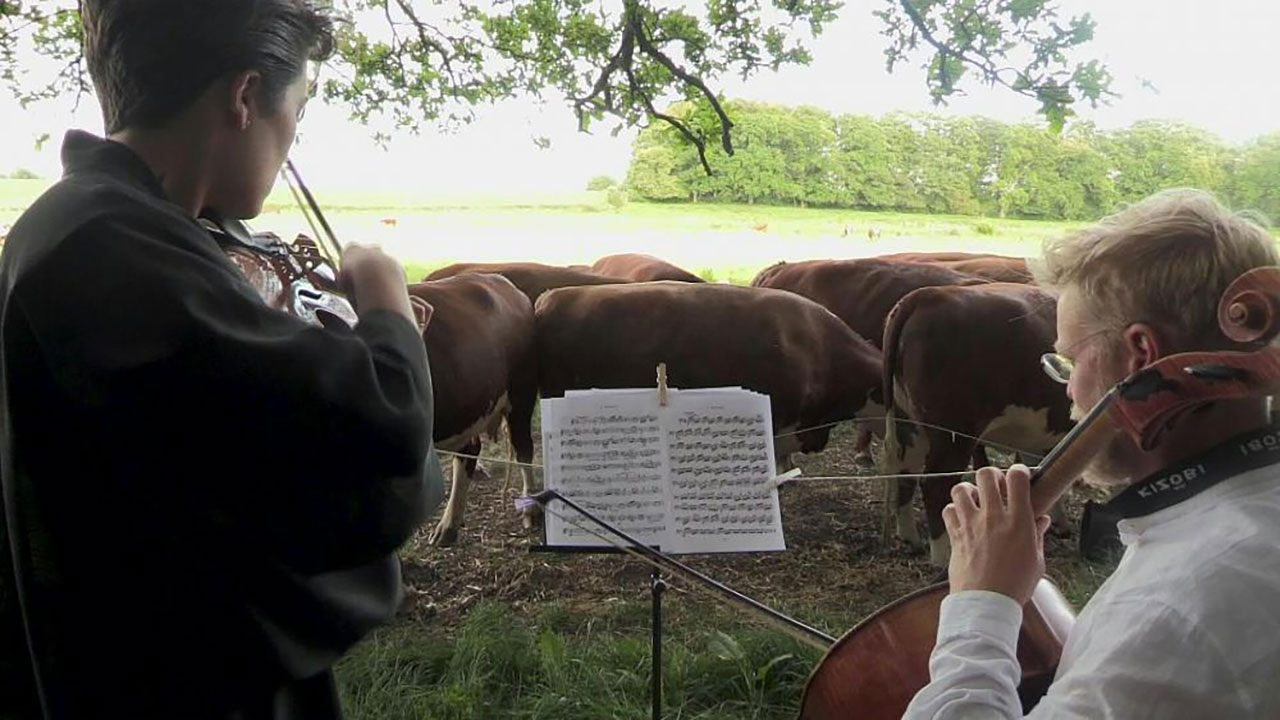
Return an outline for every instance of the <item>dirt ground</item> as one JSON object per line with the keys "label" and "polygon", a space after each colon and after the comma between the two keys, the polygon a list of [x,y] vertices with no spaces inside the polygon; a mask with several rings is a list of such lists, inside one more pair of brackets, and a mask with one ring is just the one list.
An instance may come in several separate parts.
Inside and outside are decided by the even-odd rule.
{"label": "dirt ground", "polygon": [[[786,552],[681,556],[684,563],[762,602],[836,633],[893,599],[930,583],[937,574],[925,554],[898,543],[885,549],[880,542],[881,487],[879,481],[798,481],[779,490],[787,548]],[[541,543],[541,526],[526,534],[513,502],[520,489],[518,472],[504,493],[502,464],[487,462],[492,479],[472,486],[463,530],[455,547],[443,548],[428,546],[425,537],[440,515],[432,519],[403,552],[407,589],[406,618],[434,634],[450,636],[471,606],[482,599],[496,600],[520,613],[532,613],[540,603],[552,600],[585,614],[620,599],[642,602],[648,598],[649,567],[638,560],[616,555],[531,553],[530,548]],[[1086,491],[1078,489],[1068,497],[1069,532],[1050,535],[1045,542],[1048,571],[1078,608],[1111,570],[1111,563],[1091,564],[1078,559],[1076,526]],[[798,457],[797,464],[809,476],[868,474],[853,463],[853,431],[843,425],[833,434],[831,445],[822,454]],[[671,586],[681,601],[693,590],[690,580],[674,578]],[[486,458],[505,459],[505,445],[489,444],[483,454]],[[712,602],[698,593],[696,603]]]}

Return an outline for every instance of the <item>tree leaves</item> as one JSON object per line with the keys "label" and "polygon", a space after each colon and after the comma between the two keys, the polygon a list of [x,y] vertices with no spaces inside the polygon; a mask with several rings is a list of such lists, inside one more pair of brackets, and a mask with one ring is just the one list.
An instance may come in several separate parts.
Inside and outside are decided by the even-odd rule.
{"label": "tree leaves", "polygon": [[[332,0],[340,22],[336,58],[323,88],[326,99],[349,107],[352,118],[385,135],[390,128],[418,131],[425,125],[469,123],[481,104],[521,95],[560,97],[573,110],[580,129],[589,133],[595,122],[612,115],[623,126],[644,126],[657,119],[669,123],[704,161],[709,138],[717,138],[726,155],[733,153],[732,118],[716,111],[692,126],[657,109],[677,100],[700,100],[715,110],[719,98],[713,85],[729,72],[746,79],[763,69],[810,62],[806,43],[838,17],[844,3],[834,0],[710,0],[698,11],[656,0],[491,0],[487,2],[428,0]],[[1088,14],[1062,21],[1052,0],[885,0],[885,7],[875,13],[883,20],[888,70],[923,53],[928,93],[942,104],[973,78],[1034,98],[1052,127],[1060,129],[1078,101],[1099,102],[1110,96],[1110,75],[1095,59],[1071,64],[1067,57],[1092,38],[1094,25]],[[80,50],[79,24],[74,0],[0,1],[0,77],[22,102],[88,91]],[[62,70],[54,79],[28,77],[18,65],[17,48],[26,44],[43,55],[63,61]]]}
{"label": "tree leaves", "polygon": [[[1094,220],[1114,210],[1120,202],[1134,202],[1165,188],[1191,186],[1222,194],[1236,204],[1280,216],[1280,133],[1242,148],[1232,148],[1200,128],[1178,123],[1146,121],[1105,133],[1082,121],[1059,133],[1039,124],[1006,124],[985,118],[896,113],[880,117],[830,114],[816,108],[792,108],[741,101],[727,101],[724,108],[735,118],[736,153],[731,158],[713,146],[708,155],[716,175],[707,177],[673,130],[658,125],[640,132],[636,139],[627,184],[636,197],[667,202],[682,200],[803,205],[953,214],[980,214],[1066,220]],[[678,103],[666,111],[695,126],[708,111],[695,104]]]}

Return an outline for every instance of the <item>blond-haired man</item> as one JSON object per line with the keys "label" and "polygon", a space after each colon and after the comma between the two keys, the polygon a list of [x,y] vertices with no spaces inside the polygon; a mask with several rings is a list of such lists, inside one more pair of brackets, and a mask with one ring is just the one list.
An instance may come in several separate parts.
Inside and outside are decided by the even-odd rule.
{"label": "blond-haired man", "polygon": [[[1066,644],[1056,678],[1031,718],[1217,718],[1280,717],[1280,464],[1280,451],[1247,452],[1251,447],[1275,447],[1278,430],[1269,425],[1266,399],[1253,398],[1212,404],[1182,417],[1155,450],[1144,452],[1124,436],[1116,439],[1092,464],[1085,479],[1120,490],[1110,505],[1121,515],[1120,532],[1126,551],[1116,570],[1081,611]],[[1058,294],[1058,353],[1047,358],[1048,370],[1064,383],[1077,412],[1087,411],[1111,386],[1148,364],[1173,353],[1233,347],[1217,328],[1216,305],[1230,281],[1251,268],[1277,264],[1275,239],[1252,218],[1232,213],[1204,192],[1180,190],[1162,193],[1134,205],[1073,236],[1048,244],[1037,275],[1041,284]],[[1027,469],[1017,465],[1006,474],[989,467],[977,473],[976,484],[958,484],[943,515],[953,548],[950,564],[951,594],[943,603],[937,642],[930,664],[932,682],[914,698],[907,718],[1004,718],[1024,716],[1016,690],[1020,675],[1015,649],[1022,608],[1044,569],[1041,538],[1048,520],[1031,515]],[[1185,466],[1200,464],[1209,472],[1166,493],[1139,492]]]}

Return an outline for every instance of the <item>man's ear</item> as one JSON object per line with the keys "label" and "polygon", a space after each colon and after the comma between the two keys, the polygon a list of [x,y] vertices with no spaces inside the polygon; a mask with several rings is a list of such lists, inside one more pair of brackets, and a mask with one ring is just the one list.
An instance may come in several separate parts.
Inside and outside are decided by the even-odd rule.
{"label": "man's ear", "polygon": [[257,70],[240,72],[232,78],[229,87],[228,104],[234,127],[241,131],[247,130],[261,115],[260,98],[262,83],[261,75]]}
{"label": "man's ear", "polygon": [[1132,374],[1154,362],[1164,356],[1164,348],[1157,332],[1152,326],[1144,323],[1134,323],[1125,328],[1122,332],[1122,340],[1126,355],[1127,373]]}

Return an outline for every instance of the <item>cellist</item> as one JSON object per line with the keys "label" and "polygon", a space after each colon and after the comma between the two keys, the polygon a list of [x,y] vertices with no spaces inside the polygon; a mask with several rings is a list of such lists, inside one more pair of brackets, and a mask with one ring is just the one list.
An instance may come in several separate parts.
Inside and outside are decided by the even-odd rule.
{"label": "cellist", "polygon": [[203,210],[231,219],[257,216],[292,143],[308,90],[308,60],[321,60],[334,45],[329,18],[305,0],[81,0],[85,58],[104,112],[106,138],[70,131],[63,144],[64,175],[15,224],[0,262],[0,454],[4,512],[0,531],[0,718],[134,718],[319,719],[341,717],[330,667],[344,651],[397,610],[402,590],[397,551],[443,493],[432,449],[431,383],[425,352],[398,263],[375,248],[348,247],[338,277],[359,314],[355,328],[321,328],[267,306],[196,219]]}
{"label": "cellist", "polygon": [[[1117,515],[1124,553],[1117,568],[1084,607],[1067,639],[1055,680],[1030,718],[1280,718],[1280,429],[1269,424],[1267,398],[1248,398],[1214,403],[1181,415],[1156,447],[1146,453],[1121,432],[1087,470],[1085,481],[1116,490],[1109,509]],[[1276,240],[1251,217],[1230,212],[1206,193],[1179,189],[1157,194],[1067,238],[1047,243],[1036,280],[1058,296],[1056,353],[1045,357],[1046,372],[1064,384],[1077,414],[1087,411],[1114,384],[1159,358],[1185,351],[1239,349],[1218,329],[1217,302],[1228,285],[1248,269],[1277,264]],[[1015,465],[1007,474],[990,467],[978,472],[975,483],[957,484],[943,516],[952,547],[949,569],[950,595],[943,601],[936,645],[930,660],[931,682],[914,697],[907,718],[1022,718],[1018,696],[1019,666],[1014,654],[1023,606],[1044,570],[1042,536],[1049,520],[1031,514],[1027,468]]]}

